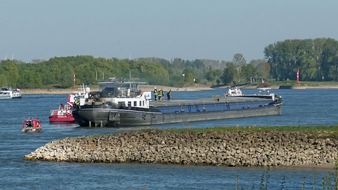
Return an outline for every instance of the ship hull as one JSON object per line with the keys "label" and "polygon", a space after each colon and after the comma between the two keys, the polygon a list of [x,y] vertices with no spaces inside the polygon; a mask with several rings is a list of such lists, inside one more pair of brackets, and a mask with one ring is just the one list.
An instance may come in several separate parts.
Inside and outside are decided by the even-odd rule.
{"label": "ship hull", "polygon": [[120,112],[120,121],[119,126],[127,127],[134,126],[144,126],[164,124],[180,123],[189,122],[207,121],[212,120],[218,120],[240,118],[247,118],[252,117],[267,116],[280,115],[282,110],[281,104],[276,104],[272,105],[268,105],[260,107],[254,108],[246,108],[239,110],[230,110],[216,111],[194,112],[168,113],[164,114],[156,112],[135,111],[135,110],[124,111]]}
{"label": "ship hull", "polygon": [[99,127],[121,127],[144,126],[177,123],[227,119],[252,117],[265,116],[280,115],[282,111],[282,103],[264,98],[242,98],[233,98],[213,99],[188,101],[184,100],[178,101],[171,101],[153,102],[151,107],[149,109],[131,108],[117,108],[106,106],[82,106],[77,110],[73,110],[73,115],[76,121],[80,126]]}
{"label": "ship hull", "polygon": [[108,107],[103,107],[96,106],[98,107],[88,106],[84,106],[79,109],[76,109],[72,112],[76,122],[81,126],[95,127],[99,127],[114,126],[118,125],[119,115],[119,109],[116,109]]}
{"label": "ship hull", "polygon": [[73,116],[71,115],[52,115],[54,116],[49,116],[49,122],[54,123],[68,123],[75,122],[75,120]]}

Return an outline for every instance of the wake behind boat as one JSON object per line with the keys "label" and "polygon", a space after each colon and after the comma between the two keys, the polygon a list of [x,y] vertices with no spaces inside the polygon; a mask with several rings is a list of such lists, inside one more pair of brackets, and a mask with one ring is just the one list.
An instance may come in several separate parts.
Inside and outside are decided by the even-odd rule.
{"label": "wake behind boat", "polygon": [[95,99],[87,101],[85,105],[79,107],[73,111],[73,115],[76,121],[80,126],[120,127],[127,126],[143,126],[174,123],[185,122],[203,121],[261,116],[280,115],[282,110],[282,98],[272,93],[267,97],[257,96],[253,95],[249,97],[245,96],[233,96],[229,97],[221,96],[196,100],[173,100],[151,101],[151,92],[141,92],[138,88],[138,83],[128,82],[106,82],[102,91],[97,94]]}

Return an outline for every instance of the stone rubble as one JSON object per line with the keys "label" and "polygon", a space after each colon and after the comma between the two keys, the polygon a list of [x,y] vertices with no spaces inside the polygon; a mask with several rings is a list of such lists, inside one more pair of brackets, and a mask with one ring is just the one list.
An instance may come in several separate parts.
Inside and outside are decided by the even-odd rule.
{"label": "stone rubble", "polygon": [[29,154],[23,157],[27,160],[40,160],[62,162],[86,162],[91,163],[95,162],[110,163],[130,163],[134,162],[141,163],[150,163],[194,165],[237,166],[250,167],[282,166],[334,164],[337,158],[338,139],[318,138],[306,133],[300,132],[189,132],[175,132],[155,130],[148,131],[134,131],[108,135],[99,135],[75,137],[70,137],[48,143]]}

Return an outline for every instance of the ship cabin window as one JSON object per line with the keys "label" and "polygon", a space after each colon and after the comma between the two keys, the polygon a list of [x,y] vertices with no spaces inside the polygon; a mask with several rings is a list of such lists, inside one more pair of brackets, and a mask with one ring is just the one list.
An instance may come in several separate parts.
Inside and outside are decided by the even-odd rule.
{"label": "ship cabin window", "polygon": [[139,101],[139,105],[142,106],[143,106],[142,103],[142,101]]}
{"label": "ship cabin window", "polygon": [[137,101],[134,101],[134,107],[137,107]]}
{"label": "ship cabin window", "polygon": [[131,105],[131,102],[129,100],[128,102],[128,106],[130,109]]}
{"label": "ship cabin window", "polygon": [[124,108],[125,106],[125,102],[118,102],[118,107],[120,108]]}

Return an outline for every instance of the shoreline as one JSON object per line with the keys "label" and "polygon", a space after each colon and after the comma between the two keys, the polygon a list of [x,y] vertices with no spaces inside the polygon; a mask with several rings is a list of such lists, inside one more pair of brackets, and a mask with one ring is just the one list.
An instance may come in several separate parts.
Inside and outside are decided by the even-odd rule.
{"label": "shoreline", "polygon": [[[153,91],[155,87],[158,89],[162,89],[165,91],[171,89],[174,91],[197,91],[208,90],[212,90],[212,88],[211,87],[203,86],[199,86],[179,87],[171,87],[167,86],[151,85],[140,85],[139,89],[140,88],[143,91]],[[21,89],[21,93],[24,95],[25,94],[70,94],[75,93],[81,91],[77,89]],[[98,91],[98,89],[91,89],[91,91]]]}
{"label": "shoreline", "polygon": [[[165,91],[172,89],[172,91],[198,91],[209,90],[213,90],[213,88],[207,86],[199,85],[183,87],[175,87],[156,85],[140,85],[140,89],[143,91],[153,91],[155,87],[158,89],[162,89]],[[74,93],[81,90],[75,89],[21,89],[21,93],[24,94],[69,94]],[[303,86],[295,85],[297,86],[292,86],[292,89],[296,90],[313,89],[338,89],[338,85],[331,85],[311,86]],[[271,86],[267,88],[275,89],[279,89],[279,86]],[[241,89],[253,89],[257,87],[255,87],[244,87]],[[99,89],[91,89],[91,91],[96,91]],[[221,88],[228,88],[224,86],[225,87],[218,87]]]}

